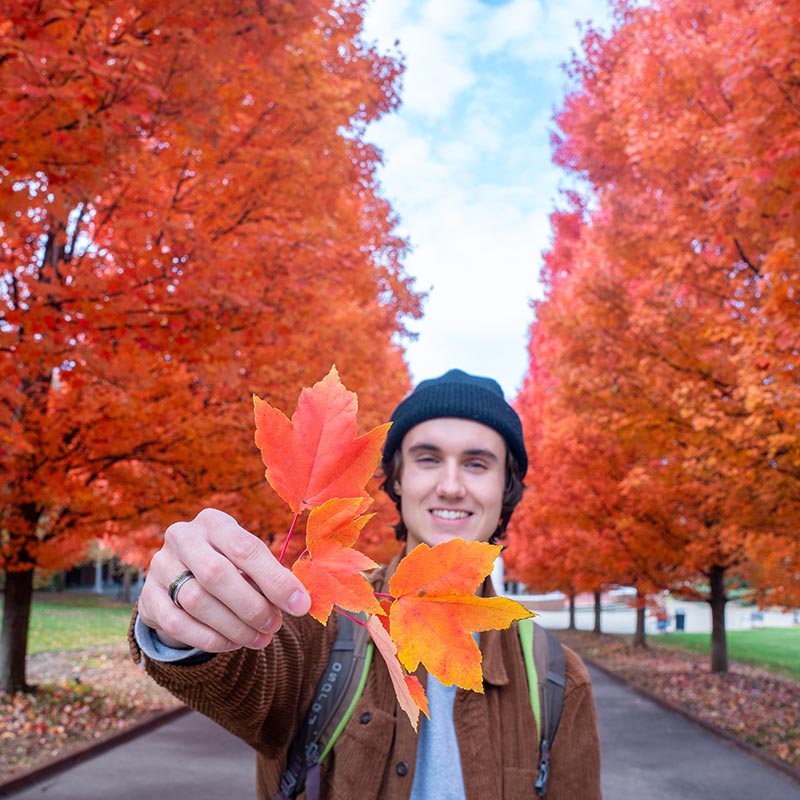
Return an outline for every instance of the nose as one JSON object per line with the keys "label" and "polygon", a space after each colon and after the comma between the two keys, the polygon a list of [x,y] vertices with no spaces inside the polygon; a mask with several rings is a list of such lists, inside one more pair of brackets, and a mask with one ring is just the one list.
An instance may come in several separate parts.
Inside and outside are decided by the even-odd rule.
{"label": "nose", "polygon": [[465,487],[459,471],[458,464],[446,461],[443,466],[437,486],[437,492],[442,497],[453,497],[460,498],[465,495]]}

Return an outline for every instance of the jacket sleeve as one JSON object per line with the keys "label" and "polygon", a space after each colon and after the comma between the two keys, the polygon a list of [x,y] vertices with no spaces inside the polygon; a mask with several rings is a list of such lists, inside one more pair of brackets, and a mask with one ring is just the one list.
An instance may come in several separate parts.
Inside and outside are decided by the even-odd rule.
{"label": "jacket sleeve", "polygon": [[267,647],[260,650],[241,649],[227,653],[220,653],[201,663],[190,665],[173,664],[156,661],[143,655],[136,642],[132,626],[138,613],[135,608],[128,640],[134,662],[144,661],[145,670],[154,680],[190,707],[207,716],[243,740],[267,758],[280,758],[287,748],[308,704],[327,661],[330,647],[336,636],[336,621],[333,617],[326,627],[307,616],[297,619],[285,614],[283,626]]}
{"label": "jacket sleeve", "polygon": [[546,800],[601,800],[600,744],[597,717],[589,674],[579,657],[569,647],[564,647],[566,659],[566,681],[564,703],[561,720],[554,742],[551,758],[550,783]]}

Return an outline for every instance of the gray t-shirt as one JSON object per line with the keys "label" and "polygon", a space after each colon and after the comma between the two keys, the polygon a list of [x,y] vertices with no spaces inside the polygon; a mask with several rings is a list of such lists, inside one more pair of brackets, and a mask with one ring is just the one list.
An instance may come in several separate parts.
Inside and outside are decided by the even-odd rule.
{"label": "gray t-shirt", "polygon": [[453,711],[456,687],[443,685],[432,675],[428,675],[426,693],[429,705],[430,720],[421,715],[416,765],[411,800],[465,800],[465,793],[460,755],[453,719]]}

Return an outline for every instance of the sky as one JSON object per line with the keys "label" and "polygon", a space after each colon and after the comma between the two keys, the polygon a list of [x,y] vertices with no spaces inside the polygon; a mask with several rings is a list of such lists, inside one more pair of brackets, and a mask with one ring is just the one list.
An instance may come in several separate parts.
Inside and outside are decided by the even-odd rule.
{"label": "sky", "polygon": [[400,217],[399,232],[410,241],[411,251],[405,261],[406,272],[415,277],[417,290],[428,292],[423,318],[408,325],[419,337],[407,345],[407,359],[414,383],[455,367],[497,379],[510,400],[517,394],[528,367],[527,334],[533,315],[529,302],[542,296],[538,279],[542,254],[550,242],[549,215],[559,204],[559,190],[569,185],[567,175],[552,163],[551,138],[554,111],[561,105],[569,84],[563,66],[580,46],[579,22],[608,30],[609,14],[605,0],[371,0],[365,17],[364,38],[385,51],[401,53],[406,64],[401,87],[401,108],[368,127],[366,138],[381,148],[384,162],[378,174],[384,194]]}

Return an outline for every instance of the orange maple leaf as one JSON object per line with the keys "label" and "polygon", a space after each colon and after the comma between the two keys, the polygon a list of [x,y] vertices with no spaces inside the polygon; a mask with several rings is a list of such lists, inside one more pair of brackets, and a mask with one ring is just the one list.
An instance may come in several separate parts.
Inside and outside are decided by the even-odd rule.
{"label": "orange maple leaf", "polygon": [[389,583],[389,589],[394,598],[389,615],[391,638],[397,644],[399,662],[411,673],[421,663],[445,685],[456,685],[479,692],[483,691],[481,653],[471,633],[485,630],[507,628],[513,621],[534,615],[517,602],[504,597],[482,598],[474,593],[491,570],[501,547],[482,542],[472,542],[454,539],[431,548],[422,543],[401,560]]}
{"label": "orange maple leaf", "polygon": [[373,560],[352,548],[363,527],[373,515],[358,516],[369,502],[362,498],[336,499],[328,501],[310,512],[306,530],[306,553],[293,564],[292,571],[306,587],[311,598],[310,615],[325,625],[334,605],[352,612],[384,613],[369,582],[361,572],[378,566]]}
{"label": "orange maple leaf", "polygon": [[294,513],[300,513],[304,507],[315,507],[332,498],[366,497],[364,488],[377,466],[389,423],[377,427],[362,436],[357,436],[357,418],[358,402],[355,393],[345,390],[334,365],[327,376],[310,388],[303,388],[291,421],[284,414],[256,396],[253,397],[256,428],[255,440],[266,468],[266,479]]}
{"label": "orange maple leaf", "polygon": [[371,615],[366,622],[367,628],[375,644],[385,661],[400,706],[407,714],[414,730],[417,730],[420,709],[430,719],[428,704],[424,689],[416,677],[405,673],[397,657],[397,649],[379,617]]}

